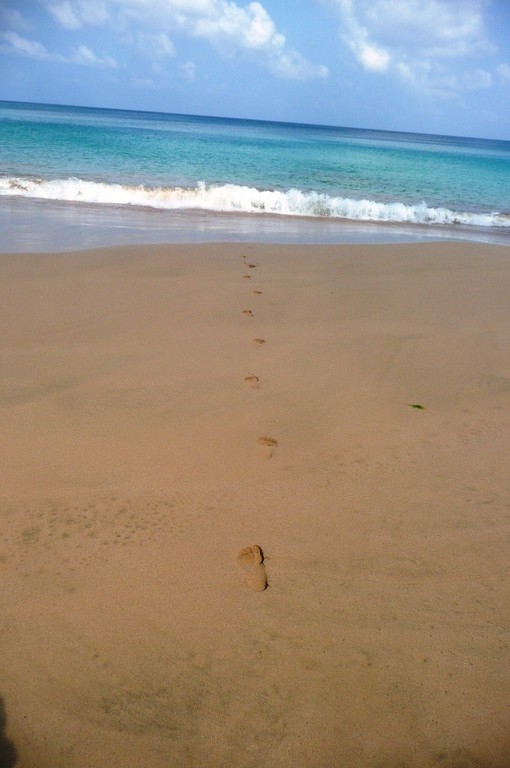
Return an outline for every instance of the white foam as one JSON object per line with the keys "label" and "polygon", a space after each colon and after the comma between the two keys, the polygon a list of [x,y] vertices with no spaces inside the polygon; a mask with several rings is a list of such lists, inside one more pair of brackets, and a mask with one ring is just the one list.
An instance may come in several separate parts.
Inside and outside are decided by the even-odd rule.
{"label": "white foam", "polygon": [[510,227],[510,215],[496,212],[486,213],[465,212],[427,206],[424,202],[418,205],[410,205],[400,202],[387,203],[330,196],[312,191],[306,192],[296,189],[284,191],[259,189],[231,184],[211,185],[199,182],[195,188],[130,186],[95,182],[74,178],[48,180],[29,178],[7,177],[0,179],[0,195],[19,196],[61,201],[122,205],[147,206],[159,209],[198,209],[222,212],[268,213],[289,216],[305,216],[335,218],[362,221],[420,224],[459,224],[486,227]]}

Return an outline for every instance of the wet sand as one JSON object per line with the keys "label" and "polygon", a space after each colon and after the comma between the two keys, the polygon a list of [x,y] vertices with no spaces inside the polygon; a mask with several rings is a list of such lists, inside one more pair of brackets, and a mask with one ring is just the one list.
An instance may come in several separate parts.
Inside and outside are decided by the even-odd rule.
{"label": "wet sand", "polygon": [[510,764],[510,472],[510,252],[508,247],[455,242],[372,246],[212,245],[123,247],[79,253],[0,255],[1,369],[0,607],[1,677],[0,757],[8,768],[429,768],[508,768]]}

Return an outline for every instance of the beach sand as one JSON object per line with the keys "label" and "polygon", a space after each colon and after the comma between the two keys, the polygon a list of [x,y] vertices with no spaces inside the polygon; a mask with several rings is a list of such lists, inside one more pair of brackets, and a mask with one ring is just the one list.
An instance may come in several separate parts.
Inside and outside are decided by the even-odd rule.
{"label": "beach sand", "polygon": [[510,475],[510,251],[504,246],[452,243],[390,246],[207,245],[126,247],[80,253],[0,255],[1,379],[0,683],[2,768],[309,768],[508,768],[510,764]]}

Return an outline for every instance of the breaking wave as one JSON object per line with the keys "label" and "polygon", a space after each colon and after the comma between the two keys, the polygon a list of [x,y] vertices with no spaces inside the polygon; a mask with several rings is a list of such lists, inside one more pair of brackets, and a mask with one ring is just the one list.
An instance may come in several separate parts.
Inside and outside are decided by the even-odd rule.
{"label": "breaking wave", "polygon": [[198,209],[221,212],[244,213],[264,213],[288,216],[306,216],[345,219],[368,222],[386,222],[416,224],[458,224],[474,226],[510,227],[510,214],[497,212],[483,213],[455,211],[442,207],[431,207],[423,203],[411,205],[400,202],[383,203],[370,200],[338,197],[312,191],[306,192],[296,189],[284,191],[259,189],[231,184],[208,184],[200,181],[195,188],[132,186],[96,182],[73,178],[46,180],[35,178],[6,177],[0,179],[0,196],[20,196],[58,201],[140,206],[166,210],[181,209]]}

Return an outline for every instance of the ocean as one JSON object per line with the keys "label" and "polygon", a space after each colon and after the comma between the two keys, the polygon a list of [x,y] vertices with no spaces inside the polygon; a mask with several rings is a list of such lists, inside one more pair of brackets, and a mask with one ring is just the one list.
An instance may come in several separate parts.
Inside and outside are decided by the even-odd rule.
{"label": "ocean", "polygon": [[42,251],[136,242],[185,242],[215,240],[246,240],[276,242],[392,242],[453,238],[510,244],[510,142],[504,141],[262,121],[0,101],[0,251]]}

